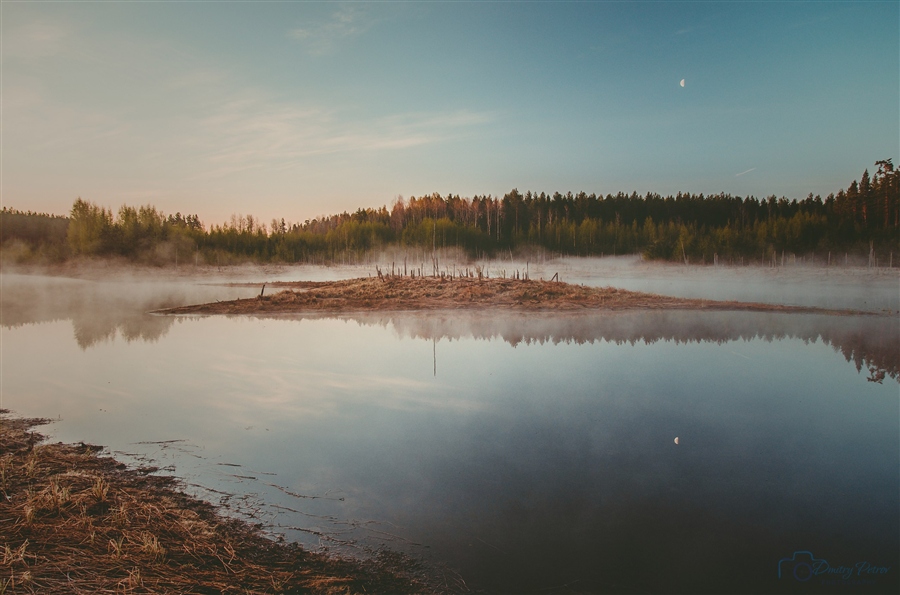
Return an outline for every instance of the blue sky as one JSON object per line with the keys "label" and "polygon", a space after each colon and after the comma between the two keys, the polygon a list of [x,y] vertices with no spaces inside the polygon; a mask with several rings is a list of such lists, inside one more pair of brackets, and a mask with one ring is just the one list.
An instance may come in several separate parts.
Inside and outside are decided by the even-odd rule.
{"label": "blue sky", "polygon": [[900,157],[900,2],[64,2],[22,3],[2,1],[2,203],[10,207],[66,214],[77,196],[111,207],[152,203],[166,212],[197,213],[206,224],[223,222],[234,212],[299,221],[319,215],[391,204],[399,196],[439,193],[501,195],[512,189],[554,192],[727,192],[739,195],[805,197],[808,192],[826,194],[846,186],[877,160]]}

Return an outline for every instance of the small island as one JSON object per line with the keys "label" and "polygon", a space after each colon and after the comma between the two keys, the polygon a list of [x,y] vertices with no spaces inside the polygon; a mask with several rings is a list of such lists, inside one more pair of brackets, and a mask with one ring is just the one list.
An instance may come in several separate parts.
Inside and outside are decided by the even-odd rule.
{"label": "small island", "polygon": [[[159,310],[153,313],[182,315],[191,314],[283,314],[317,312],[417,311],[426,310],[493,309],[509,311],[549,311],[570,312],[590,310],[605,311],[678,309],[682,310],[759,311],[840,314],[873,314],[865,312],[763,303],[680,298],[625,290],[612,287],[590,287],[556,281],[460,276],[412,277],[384,275],[380,271],[376,277],[320,282],[304,281],[263,284],[258,297],[185,306]],[[274,293],[266,293],[267,288],[281,289]]]}

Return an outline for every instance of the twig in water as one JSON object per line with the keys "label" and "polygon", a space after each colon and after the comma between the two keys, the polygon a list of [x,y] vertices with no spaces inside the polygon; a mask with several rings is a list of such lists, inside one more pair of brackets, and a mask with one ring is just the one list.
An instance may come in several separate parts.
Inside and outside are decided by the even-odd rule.
{"label": "twig in water", "polygon": [[286,494],[297,498],[306,499],[321,499],[337,501],[343,501],[346,499],[342,497],[337,498],[325,496],[312,496],[299,494],[291,491],[281,486],[274,484],[267,483],[268,486],[273,487],[281,491]]}

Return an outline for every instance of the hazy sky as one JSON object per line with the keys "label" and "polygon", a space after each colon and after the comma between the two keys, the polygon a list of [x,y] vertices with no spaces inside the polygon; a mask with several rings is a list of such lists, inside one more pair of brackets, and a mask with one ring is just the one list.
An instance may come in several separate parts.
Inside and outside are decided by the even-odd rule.
{"label": "hazy sky", "polygon": [[197,213],[205,224],[224,222],[232,212],[299,221],[319,215],[392,203],[396,197],[449,192],[465,196],[518,190],[663,193],[682,191],[798,197],[839,190],[880,159],[900,156],[900,2],[872,2],[10,2],[2,0],[2,204],[10,207],[67,214],[76,196],[110,207],[151,203],[167,212]]}

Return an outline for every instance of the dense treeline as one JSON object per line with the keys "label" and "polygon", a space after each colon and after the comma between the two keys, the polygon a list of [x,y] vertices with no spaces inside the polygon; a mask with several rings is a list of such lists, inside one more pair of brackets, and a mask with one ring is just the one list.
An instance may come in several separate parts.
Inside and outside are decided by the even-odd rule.
{"label": "dense treeline", "polygon": [[0,211],[0,245],[5,253],[13,253],[16,260],[32,260],[59,261],[65,259],[69,253],[67,238],[69,221],[67,217],[29,211],[25,212],[4,207]]}
{"label": "dense treeline", "polygon": [[268,262],[328,262],[358,260],[370,251],[391,246],[421,250],[456,247],[475,258],[540,249],[565,255],[598,255],[643,253],[647,258],[691,262],[769,262],[788,255],[818,254],[818,259],[851,253],[874,259],[892,259],[900,244],[900,175],[890,159],[878,162],[873,176],[867,170],[846,188],[825,198],[811,195],[802,200],[679,193],[664,197],[658,194],[546,194],[513,190],[502,197],[435,194],[398,200],[390,208],[366,209],[294,223],[274,219],[267,225],[250,216],[232,216],[230,222],[205,228],[196,215],[165,215],[152,206],[121,207],[115,217],[111,211],[78,198],[68,218],[3,210],[3,245],[14,238],[39,252],[42,245],[59,245],[64,224],[67,252],[76,255],[116,255],[160,263],[186,261],[223,264],[246,259]]}

